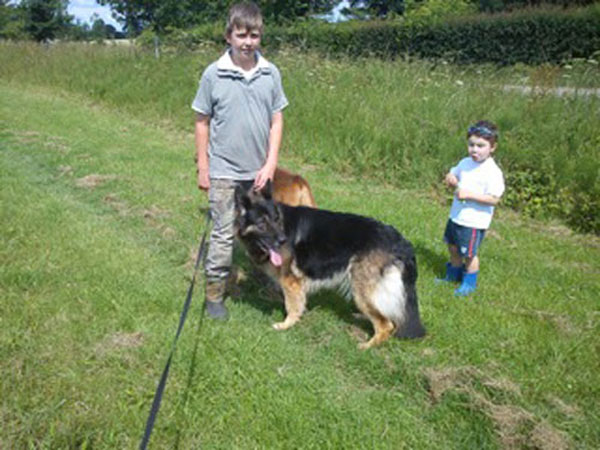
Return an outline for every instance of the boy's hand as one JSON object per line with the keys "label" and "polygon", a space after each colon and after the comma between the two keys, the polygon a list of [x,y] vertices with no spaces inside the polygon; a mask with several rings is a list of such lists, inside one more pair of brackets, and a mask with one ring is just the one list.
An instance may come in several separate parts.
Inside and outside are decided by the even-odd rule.
{"label": "boy's hand", "polygon": [[267,164],[261,168],[257,174],[254,183],[254,190],[261,190],[266,184],[269,179],[272,180],[274,175],[275,169],[270,167],[271,166]]}
{"label": "boy's hand", "polygon": [[197,184],[199,189],[204,191],[208,191],[210,187],[210,181],[209,174],[208,170],[198,170],[197,173]]}
{"label": "boy's hand", "polygon": [[457,177],[453,174],[452,173],[448,173],[446,176],[444,182],[445,180],[446,185],[452,188],[454,188],[458,186],[458,181]]}

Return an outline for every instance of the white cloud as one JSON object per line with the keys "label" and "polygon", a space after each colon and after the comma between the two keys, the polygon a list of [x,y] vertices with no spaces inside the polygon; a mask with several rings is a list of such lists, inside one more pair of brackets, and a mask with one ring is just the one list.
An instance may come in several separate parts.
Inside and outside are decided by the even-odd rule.
{"label": "white cloud", "polygon": [[81,21],[85,23],[92,24],[90,20],[93,14],[97,14],[105,23],[115,26],[116,29],[121,30],[121,26],[112,16],[111,9],[107,6],[101,6],[94,0],[69,0],[68,13]]}

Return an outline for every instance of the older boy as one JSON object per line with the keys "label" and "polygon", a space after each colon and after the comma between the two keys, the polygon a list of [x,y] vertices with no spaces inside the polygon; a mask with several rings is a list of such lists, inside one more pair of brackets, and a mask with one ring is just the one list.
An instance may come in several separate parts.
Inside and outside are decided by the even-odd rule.
{"label": "older boy", "polygon": [[222,57],[207,67],[202,76],[192,107],[196,111],[195,138],[197,156],[198,188],[208,192],[210,212],[213,220],[205,269],[206,279],[206,312],[211,318],[226,319],[228,314],[224,301],[227,280],[231,269],[234,233],[234,192],[237,184],[260,189],[272,178],[276,168],[283,127],[282,110],[289,104],[282,89],[280,73],[277,68],[259,53],[263,24],[261,11],[255,3],[237,3],[230,8],[225,37],[230,47]]}
{"label": "older boy", "polygon": [[495,206],[499,201],[505,188],[502,172],[491,156],[497,148],[498,133],[496,125],[487,121],[479,121],[468,129],[467,135],[469,157],[463,159],[445,176],[445,184],[456,190],[444,236],[450,255],[450,262],[446,264],[446,276],[441,281],[462,282],[455,291],[455,295],[464,296],[471,294],[476,288],[480,262],[478,251],[486,231],[490,226]]}

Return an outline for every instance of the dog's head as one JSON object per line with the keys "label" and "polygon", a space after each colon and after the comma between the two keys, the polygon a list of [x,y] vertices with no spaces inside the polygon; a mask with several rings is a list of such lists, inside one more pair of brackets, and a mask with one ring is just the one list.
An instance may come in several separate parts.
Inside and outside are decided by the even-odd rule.
{"label": "dog's head", "polygon": [[272,200],[272,185],[270,180],[260,192],[253,189],[247,190],[238,185],[235,192],[235,231],[237,236],[244,244],[251,257],[258,263],[264,263],[269,261],[276,267],[281,266],[283,262],[282,251],[287,240],[284,229],[283,216],[279,205]]}

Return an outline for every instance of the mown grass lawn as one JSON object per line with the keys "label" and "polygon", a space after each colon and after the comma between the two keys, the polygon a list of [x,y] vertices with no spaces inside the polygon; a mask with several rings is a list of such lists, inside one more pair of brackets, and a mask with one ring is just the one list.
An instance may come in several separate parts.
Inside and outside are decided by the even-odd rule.
{"label": "mown grass lawn", "polygon": [[[225,325],[202,320],[202,289],[198,289],[176,355],[150,448],[516,448],[597,448],[600,444],[599,304],[600,240],[573,233],[559,225],[526,220],[500,207],[483,249],[480,288],[471,299],[454,299],[451,287],[434,284],[447,258],[441,236],[449,206],[425,188],[405,190],[381,184],[371,176],[348,178],[324,168],[300,164],[283,151],[282,164],[302,172],[310,182],[320,207],[369,215],[396,226],[416,247],[419,269],[418,291],[427,337],[418,341],[393,341],[371,351],[359,352],[355,346],[371,332],[368,323],[354,317],[354,308],[332,292],[313,296],[301,324],[284,333],[275,332],[269,325],[283,317],[282,304],[251,276],[240,287],[240,295],[229,303],[232,319]],[[15,82],[0,83],[0,440],[0,448],[133,448],[139,444],[156,384],[168,354],[192,271],[193,260],[204,224],[205,196],[196,190],[191,136],[81,96]],[[237,261],[248,268],[243,253]]]}

